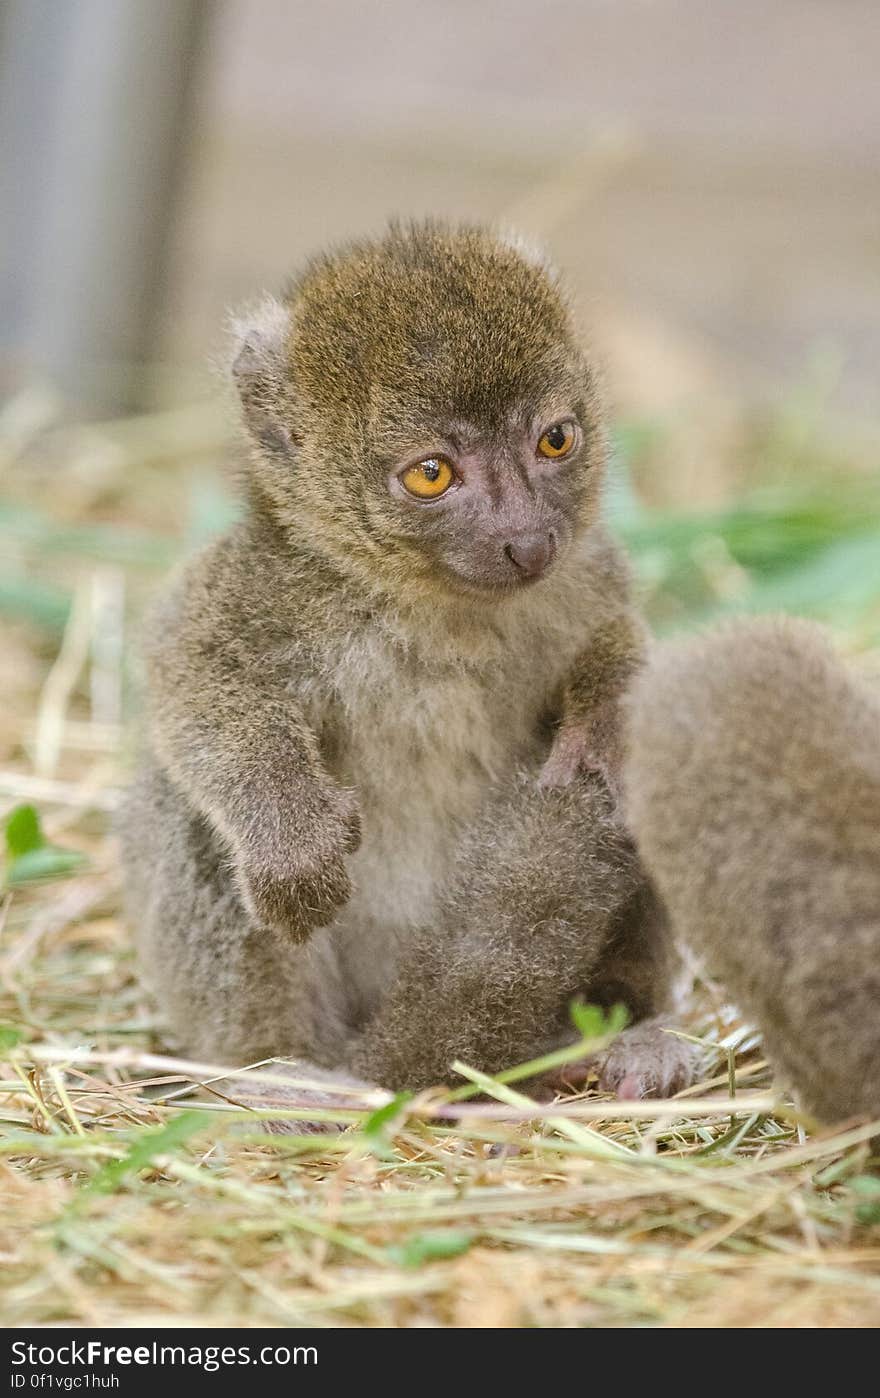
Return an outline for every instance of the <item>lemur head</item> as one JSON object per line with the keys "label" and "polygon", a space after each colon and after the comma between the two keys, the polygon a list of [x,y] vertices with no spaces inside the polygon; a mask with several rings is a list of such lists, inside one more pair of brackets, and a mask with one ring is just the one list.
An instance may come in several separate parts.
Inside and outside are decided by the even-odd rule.
{"label": "lemur head", "polygon": [[489,599],[537,582],[596,517],[605,453],[604,431],[593,374],[576,344],[568,310],[553,274],[541,260],[480,228],[419,224],[393,227],[379,240],[356,242],[312,262],[279,300],[269,300],[239,323],[239,347],[233,370],[251,438],[254,481],[282,524],[339,565],[390,591],[431,587]]}

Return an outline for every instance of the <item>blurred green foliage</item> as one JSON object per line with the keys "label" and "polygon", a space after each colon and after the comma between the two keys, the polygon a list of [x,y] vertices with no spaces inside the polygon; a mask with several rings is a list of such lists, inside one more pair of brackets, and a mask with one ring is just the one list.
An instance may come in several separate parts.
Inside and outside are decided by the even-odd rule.
{"label": "blurred green foliage", "polygon": [[728,507],[712,511],[661,511],[644,508],[629,486],[625,470],[620,473],[611,497],[611,523],[633,557],[647,609],[660,633],[743,612],[785,611],[816,618],[834,626],[858,646],[880,645],[880,476],[859,475],[834,486],[824,480],[808,480],[754,489]]}

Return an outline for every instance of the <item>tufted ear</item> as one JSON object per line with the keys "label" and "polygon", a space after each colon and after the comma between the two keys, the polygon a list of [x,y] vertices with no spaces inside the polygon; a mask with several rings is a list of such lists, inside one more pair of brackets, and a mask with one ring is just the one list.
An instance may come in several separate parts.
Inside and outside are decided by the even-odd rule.
{"label": "tufted ear", "polygon": [[558,274],[549,254],[540,242],[509,226],[501,226],[497,233],[498,241],[516,253],[527,263],[545,272],[554,281],[558,280]]}
{"label": "tufted ear", "polygon": [[233,318],[234,353],[231,370],[241,403],[244,423],[254,442],[273,455],[291,456],[294,449],[290,429],[284,420],[283,407],[286,395],[285,346],[290,324],[289,310],[274,297],[267,297]]}

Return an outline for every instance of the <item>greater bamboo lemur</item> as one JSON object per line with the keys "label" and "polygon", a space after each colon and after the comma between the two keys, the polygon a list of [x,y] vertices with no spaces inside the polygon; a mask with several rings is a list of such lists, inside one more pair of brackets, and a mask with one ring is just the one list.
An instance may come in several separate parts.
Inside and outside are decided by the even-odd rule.
{"label": "greater bamboo lemur", "polygon": [[557,277],[536,257],[482,229],[395,225],[386,235],[315,259],[285,292],[240,321],[233,372],[251,445],[244,520],[187,566],[154,615],[148,636],[149,737],[147,755],[122,819],[129,906],[143,966],[178,1040],[191,1052],[233,1063],[289,1054],[396,1089],[444,1081],[456,1056],[490,1072],[540,1053],[566,1037],[570,999],[626,1002],[639,1031],[621,1038],[604,1065],[604,1086],[634,1092],[675,1090],[689,1079],[689,1050],[652,1020],[666,1006],[670,958],[664,923],[617,814],[618,700],[641,660],[644,629],[630,601],[627,567],[599,519],[607,436],[594,373],[578,345]]}

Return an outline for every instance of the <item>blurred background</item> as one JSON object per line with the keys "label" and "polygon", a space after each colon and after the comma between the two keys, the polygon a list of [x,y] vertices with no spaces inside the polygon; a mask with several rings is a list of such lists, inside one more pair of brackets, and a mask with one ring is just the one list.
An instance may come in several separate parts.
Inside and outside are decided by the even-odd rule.
{"label": "blurred background", "polygon": [[0,229],[0,604],[5,760],[48,781],[80,768],[77,744],[116,753],[128,703],[131,643],[144,602],[174,560],[233,517],[227,470],[238,449],[219,378],[208,366],[222,356],[225,308],[279,286],[309,251],[409,213],[498,221],[542,239],[569,277],[585,331],[605,365],[616,425],[612,521],[634,553],[646,606],[660,631],[743,609],[787,608],[830,620],[848,648],[864,651],[880,639],[880,399],[876,369],[880,348],[880,13],[875,0],[741,0],[735,5],[692,0],[321,0],[0,0]]}

